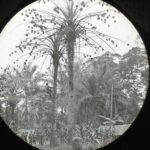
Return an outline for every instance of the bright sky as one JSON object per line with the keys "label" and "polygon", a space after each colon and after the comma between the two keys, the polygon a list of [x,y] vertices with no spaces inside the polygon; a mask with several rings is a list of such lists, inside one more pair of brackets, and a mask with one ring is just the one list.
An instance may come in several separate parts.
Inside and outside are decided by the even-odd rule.
{"label": "bright sky", "polygon": [[[23,9],[14,16],[5,27],[3,31],[1,32],[0,37],[0,67],[5,67],[12,64],[13,60],[15,60],[18,56],[11,58],[9,57],[10,51],[14,51],[15,47],[19,42],[19,41],[24,39],[25,37],[24,35],[26,31],[27,23],[23,22],[24,17],[20,14],[29,8],[33,8],[46,10],[51,11],[53,7],[51,3],[41,4],[40,4],[36,2]],[[140,38],[137,43],[136,39],[138,34],[135,28],[134,27],[128,20],[125,16],[120,13],[115,13],[112,11],[111,14],[114,14],[117,21],[117,23],[115,23],[110,20],[110,25],[109,29],[104,23],[95,19],[88,20],[98,28],[96,29],[111,36],[113,36],[126,42],[127,43],[131,44],[132,46],[136,46],[139,45],[140,47],[142,42]],[[118,44],[118,48],[114,48],[117,53],[122,54],[126,53],[132,47],[127,47],[126,45],[122,44]],[[90,12],[95,11],[93,12],[97,11],[110,8],[113,10],[116,10],[110,6],[106,6],[102,7],[98,5],[91,7],[91,9],[87,12],[83,12],[83,15]],[[90,54],[91,50],[87,48],[82,48],[81,51],[85,52],[85,51]],[[34,63],[41,65],[41,61],[40,60]],[[63,2],[66,0],[61,0],[61,4],[64,8]],[[100,53],[96,55],[100,55],[103,53],[99,52]],[[58,0],[53,0],[57,1],[58,4]],[[91,55],[94,56],[94,54]]]}

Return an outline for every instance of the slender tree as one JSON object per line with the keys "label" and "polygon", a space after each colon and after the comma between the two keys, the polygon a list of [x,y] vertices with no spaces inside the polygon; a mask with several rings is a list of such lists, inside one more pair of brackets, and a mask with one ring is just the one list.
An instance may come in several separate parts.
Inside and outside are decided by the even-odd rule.
{"label": "slender tree", "polygon": [[[53,80],[52,84],[53,88],[52,89],[52,93],[53,105],[52,110],[53,108],[53,115],[52,126],[53,133],[54,133],[56,129],[55,120],[55,108],[57,89],[57,84],[58,70],[60,63],[60,58],[64,57],[63,56],[64,50],[65,48],[60,36],[56,33],[48,37],[44,37],[44,35],[41,37],[37,36],[35,32],[34,34],[34,37],[30,37],[28,34],[27,37],[31,39],[30,40],[22,41],[20,43],[16,48],[22,52],[26,52],[27,53],[21,56],[22,57],[27,57],[24,63],[25,66],[29,60],[32,62],[33,62],[37,59],[44,57],[44,59],[41,68],[41,70],[44,65],[45,62],[49,56],[50,62],[49,69],[53,69],[53,74],[52,76]],[[55,138],[52,143],[55,145],[56,138]],[[30,31],[30,32],[34,32],[34,29]],[[43,32],[41,28],[39,32]],[[56,134],[51,134],[54,135]],[[33,41],[34,39],[34,43]]]}

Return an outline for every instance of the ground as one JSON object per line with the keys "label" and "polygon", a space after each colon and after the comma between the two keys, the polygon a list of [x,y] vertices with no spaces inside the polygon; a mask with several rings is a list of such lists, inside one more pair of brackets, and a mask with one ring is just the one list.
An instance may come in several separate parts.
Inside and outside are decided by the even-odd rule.
{"label": "ground", "polygon": [[39,146],[37,147],[43,150],[72,150],[71,146],[69,145],[62,145],[64,146],[54,147],[56,148],[51,148],[48,146]]}

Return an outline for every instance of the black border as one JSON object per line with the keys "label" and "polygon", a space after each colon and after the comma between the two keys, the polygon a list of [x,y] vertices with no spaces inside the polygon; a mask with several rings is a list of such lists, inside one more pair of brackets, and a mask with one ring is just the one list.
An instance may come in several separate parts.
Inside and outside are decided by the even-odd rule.
{"label": "black border", "polygon": [[[150,100],[149,102],[150,94],[150,87],[149,87],[145,102],[143,108],[142,108],[140,113],[137,118],[129,129],[128,131],[115,141],[107,146],[100,149],[103,150],[149,150],[150,148],[149,140],[150,138],[150,125],[149,121],[150,113]],[[22,149],[29,150],[37,150],[24,142],[13,133],[7,126],[1,118],[0,119],[0,149],[4,150],[8,150],[12,149],[17,150],[24,150]],[[0,0],[0,31],[1,31],[10,19],[19,11],[26,6],[35,1],[36,0]],[[123,0],[104,0],[112,5],[122,12],[133,24],[136,28],[141,36],[145,44],[147,51],[148,57],[150,58],[150,22],[146,22],[149,24],[149,31],[147,31],[138,24],[129,14],[130,13],[126,11],[126,8],[122,7],[116,3],[118,2]],[[144,14],[145,16],[146,14],[149,19],[150,17],[150,13],[146,12]],[[145,6],[148,4],[148,0],[143,0]],[[129,2],[132,0],[124,0]],[[134,1],[138,3],[138,0]],[[150,11],[150,6],[149,9]],[[150,59],[149,60],[150,63]]]}

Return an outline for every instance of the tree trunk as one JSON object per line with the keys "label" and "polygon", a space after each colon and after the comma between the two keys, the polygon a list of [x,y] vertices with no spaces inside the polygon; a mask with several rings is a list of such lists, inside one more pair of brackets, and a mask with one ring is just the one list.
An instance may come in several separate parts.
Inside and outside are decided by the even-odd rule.
{"label": "tree trunk", "polygon": [[56,131],[56,109],[55,111],[56,107],[55,109],[56,101],[57,88],[57,84],[58,70],[59,61],[58,57],[55,58],[54,56],[53,61],[54,72],[53,77],[53,91],[52,100],[53,98],[52,103],[52,112],[53,116],[52,125],[52,136],[51,134],[52,138],[52,142],[51,140],[52,146],[57,146],[58,142],[57,144]]}
{"label": "tree trunk", "polygon": [[110,104],[110,116],[111,124],[110,131],[110,135],[114,134],[112,132],[113,122],[112,124],[113,118],[113,85],[112,83],[111,91]]}
{"label": "tree trunk", "polygon": [[15,121],[14,110],[15,112],[15,106],[13,105],[11,105],[11,120]]}
{"label": "tree trunk", "polygon": [[0,103],[0,115],[3,116],[2,109],[2,105]]}
{"label": "tree trunk", "polygon": [[110,104],[110,118],[112,121],[113,115],[113,85],[112,83],[111,91]]}
{"label": "tree trunk", "polygon": [[70,38],[69,38],[67,42],[68,42],[67,52],[68,54],[68,66],[69,82],[69,89],[70,95],[68,103],[68,143],[70,144],[72,142],[73,134],[74,136],[75,122],[75,111],[76,105],[74,95],[74,46],[75,40],[71,38],[72,37],[70,36],[69,36]]}
{"label": "tree trunk", "polygon": [[73,67],[74,63],[74,42],[72,41],[73,42],[69,41],[71,42],[68,41],[68,51],[67,49],[68,57],[68,67],[69,81],[69,91],[72,92],[73,92],[74,88],[74,81],[73,83],[74,75],[74,65]]}
{"label": "tree trunk", "polygon": [[25,100],[25,118],[26,126],[28,129],[28,121],[29,123],[28,116],[28,102],[27,93],[25,92],[26,97]]}
{"label": "tree trunk", "polygon": [[5,115],[5,119],[8,125],[9,123],[10,125],[11,119],[10,104],[9,106],[8,102],[6,102],[6,106]]}

